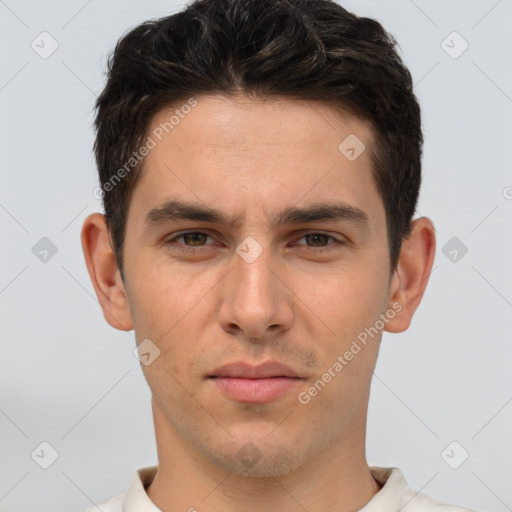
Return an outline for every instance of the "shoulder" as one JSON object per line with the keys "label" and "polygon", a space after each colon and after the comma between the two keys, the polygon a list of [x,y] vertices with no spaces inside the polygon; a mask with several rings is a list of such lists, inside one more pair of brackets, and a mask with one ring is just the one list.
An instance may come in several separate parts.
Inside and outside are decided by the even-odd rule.
{"label": "shoulder", "polygon": [[103,512],[123,512],[123,506],[124,492],[101,502],[95,505],[81,511],[79,512],[98,512],[99,509]]}
{"label": "shoulder", "polygon": [[404,512],[477,512],[475,510],[439,501],[424,494],[420,493],[418,494],[410,490],[404,494],[404,506],[402,510]]}
{"label": "shoulder", "polygon": [[150,483],[156,474],[158,466],[148,466],[139,469],[133,472],[129,485],[126,491],[80,511],[81,512],[122,512],[125,510],[142,510],[160,511],[152,503],[144,490]]}
{"label": "shoulder", "polygon": [[405,486],[402,498],[403,508],[401,508],[401,512],[477,512],[475,510],[437,500],[425,494],[417,492]]}
{"label": "shoulder", "polygon": [[390,510],[404,512],[477,512],[475,510],[437,500],[427,495],[409,488],[406,480],[403,474],[399,468],[370,467],[374,479],[382,485],[381,489],[361,512],[379,512],[383,510]]}
{"label": "shoulder", "polygon": [[404,512],[477,512],[475,510],[439,501],[421,493],[418,494],[412,491],[404,493],[404,506],[401,510]]}

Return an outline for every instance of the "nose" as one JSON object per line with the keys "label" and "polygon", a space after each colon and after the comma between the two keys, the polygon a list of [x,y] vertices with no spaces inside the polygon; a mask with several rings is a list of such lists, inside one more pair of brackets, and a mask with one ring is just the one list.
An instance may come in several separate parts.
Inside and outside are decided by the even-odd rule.
{"label": "nose", "polygon": [[221,284],[221,302],[219,312],[219,323],[226,332],[257,342],[269,336],[275,336],[290,329],[294,316],[292,304],[293,293],[290,289],[285,270],[268,249],[259,254],[253,261],[244,258],[237,253],[234,254],[231,270]]}

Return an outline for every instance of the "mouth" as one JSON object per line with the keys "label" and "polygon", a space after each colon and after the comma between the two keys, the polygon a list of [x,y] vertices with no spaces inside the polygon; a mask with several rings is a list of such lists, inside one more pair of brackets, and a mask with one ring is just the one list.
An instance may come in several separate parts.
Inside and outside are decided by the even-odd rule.
{"label": "mouth", "polygon": [[266,403],[275,400],[289,392],[303,379],[287,366],[274,361],[271,361],[254,366],[244,362],[231,363],[216,369],[208,378],[226,398],[243,403]]}

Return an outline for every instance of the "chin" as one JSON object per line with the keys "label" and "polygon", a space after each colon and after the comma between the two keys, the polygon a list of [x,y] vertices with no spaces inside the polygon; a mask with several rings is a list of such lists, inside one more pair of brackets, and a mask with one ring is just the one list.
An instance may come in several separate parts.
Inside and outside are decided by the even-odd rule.
{"label": "chin", "polygon": [[252,441],[234,441],[228,446],[207,447],[204,454],[214,464],[229,472],[240,476],[255,477],[278,477],[292,473],[301,467],[304,462],[303,453],[297,450],[297,447],[289,446],[276,446],[263,439]]}

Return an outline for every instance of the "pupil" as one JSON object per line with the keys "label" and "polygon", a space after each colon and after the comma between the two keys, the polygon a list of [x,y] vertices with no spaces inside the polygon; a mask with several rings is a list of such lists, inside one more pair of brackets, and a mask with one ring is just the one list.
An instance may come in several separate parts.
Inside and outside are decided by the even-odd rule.
{"label": "pupil", "polygon": [[[186,236],[184,237],[192,237],[196,240],[192,240],[196,242],[199,241],[200,243],[200,240],[197,240],[198,235],[199,237],[204,236],[200,233],[188,233],[184,235]],[[195,243],[194,245],[196,245]]]}
{"label": "pupil", "polygon": [[320,244],[323,236],[324,238],[325,236],[326,235],[318,234],[314,234],[310,235],[307,235],[313,238],[318,242],[320,238]]}

